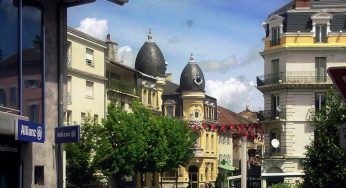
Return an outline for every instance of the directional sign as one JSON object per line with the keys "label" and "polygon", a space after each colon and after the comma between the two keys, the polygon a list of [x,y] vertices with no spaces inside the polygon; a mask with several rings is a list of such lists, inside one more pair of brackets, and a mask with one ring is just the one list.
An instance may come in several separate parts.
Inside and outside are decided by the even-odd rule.
{"label": "directional sign", "polygon": [[58,143],[64,143],[75,142],[79,142],[80,140],[80,126],[78,125],[74,125],[76,126],[66,126],[56,127],[55,130],[55,142]]}
{"label": "directional sign", "polygon": [[334,84],[337,88],[341,94],[345,102],[346,102],[346,67],[332,67],[328,68],[328,73],[332,80]]}
{"label": "directional sign", "polygon": [[340,145],[341,147],[346,148],[346,124],[344,124],[340,126]]}
{"label": "directional sign", "polygon": [[38,123],[18,119],[18,122],[16,128],[16,134],[15,136],[16,140],[32,142],[35,142],[44,143],[45,139],[45,131],[44,126]]}

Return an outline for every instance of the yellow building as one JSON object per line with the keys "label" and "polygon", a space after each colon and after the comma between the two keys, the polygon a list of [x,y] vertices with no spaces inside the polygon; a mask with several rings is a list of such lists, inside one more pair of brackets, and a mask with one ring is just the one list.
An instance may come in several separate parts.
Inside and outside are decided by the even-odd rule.
{"label": "yellow building", "polygon": [[[218,171],[217,147],[218,139],[218,135],[216,130],[217,116],[217,101],[216,99],[205,94],[205,79],[202,71],[191,54],[190,60],[181,73],[180,81],[180,85],[167,81],[163,96],[162,98],[163,102],[164,115],[171,117],[180,118],[189,122],[190,126],[195,128],[195,132],[197,135],[197,141],[195,147],[195,158],[190,161],[188,165],[180,167],[178,171],[178,187],[186,187],[190,184],[194,188],[204,187],[206,183],[216,184],[215,183]],[[165,173],[163,179],[164,187],[174,187],[175,185],[176,173]],[[210,129],[206,129],[206,124],[212,125]]]}
{"label": "yellow building", "polygon": [[97,123],[105,116],[105,83],[106,79],[105,74],[105,48],[106,50],[105,42],[72,28],[68,26],[67,35],[67,86],[66,90],[67,104],[67,109],[65,115],[65,120],[66,124],[80,124],[85,116],[89,114]]}
{"label": "yellow building", "polygon": [[265,147],[262,170],[262,187],[266,187],[276,183],[285,181],[293,183],[301,181],[304,175],[302,163],[306,151],[305,147],[314,140],[314,131],[311,116],[325,104],[325,96],[327,89],[333,85],[327,73],[327,67],[346,66],[346,37],[344,25],[346,20],[345,13],[346,5],[344,1],[336,0],[323,1],[297,0],[291,2],[269,15],[267,20],[263,24],[266,34],[263,39],[264,49],[261,53],[264,60],[264,75],[257,77],[257,88],[264,94],[264,119],[261,123],[265,131]]}

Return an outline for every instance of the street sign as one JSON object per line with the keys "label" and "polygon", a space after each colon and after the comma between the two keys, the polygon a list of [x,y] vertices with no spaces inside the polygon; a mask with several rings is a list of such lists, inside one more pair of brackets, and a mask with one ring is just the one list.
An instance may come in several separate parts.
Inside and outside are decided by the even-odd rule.
{"label": "street sign", "polygon": [[345,102],[346,102],[346,67],[332,67],[328,68],[328,71],[327,71],[334,84],[341,94]]}
{"label": "street sign", "polygon": [[45,131],[44,126],[38,123],[18,119],[16,129],[15,139],[18,140],[22,141],[35,142],[44,143],[45,139]]}
{"label": "street sign", "polygon": [[80,140],[80,126],[78,125],[74,125],[76,126],[66,126],[56,127],[55,130],[55,142],[58,143],[64,143],[75,142],[79,142]]}
{"label": "street sign", "polygon": [[346,124],[342,124],[340,127],[340,146],[344,148],[346,148]]}

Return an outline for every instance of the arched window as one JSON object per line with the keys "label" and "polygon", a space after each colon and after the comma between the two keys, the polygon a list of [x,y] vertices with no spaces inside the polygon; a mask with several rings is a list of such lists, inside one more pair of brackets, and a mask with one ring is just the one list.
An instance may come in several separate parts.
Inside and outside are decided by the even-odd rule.
{"label": "arched window", "polygon": [[[280,146],[281,142],[281,133],[279,129],[275,128],[274,128],[270,130],[270,135],[269,135],[270,137],[269,142],[270,148],[269,146],[270,150],[270,154],[277,154],[281,152]],[[273,146],[272,141],[273,139],[277,139],[279,141],[279,145],[277,146]]]}

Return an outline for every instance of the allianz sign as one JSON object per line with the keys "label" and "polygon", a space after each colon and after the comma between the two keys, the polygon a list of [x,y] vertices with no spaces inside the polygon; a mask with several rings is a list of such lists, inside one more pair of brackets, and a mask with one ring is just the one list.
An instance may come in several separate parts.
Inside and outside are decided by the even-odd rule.
{"label": "allianz sign", "polygon": [[37,142],[44,143],[45,139],[44,133],[44,126],[41,125],[37,123],[28,121],[22,120],[19,119],[16,128],[16,140],[32,142]]}

